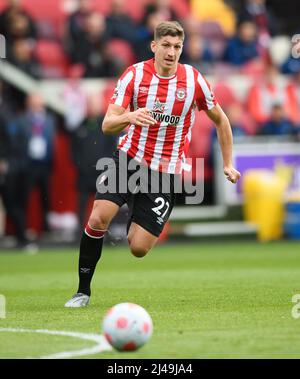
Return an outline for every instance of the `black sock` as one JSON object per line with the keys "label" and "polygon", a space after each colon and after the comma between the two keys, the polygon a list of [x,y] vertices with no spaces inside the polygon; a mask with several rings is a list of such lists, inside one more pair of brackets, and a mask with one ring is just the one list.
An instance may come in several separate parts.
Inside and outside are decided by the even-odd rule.
{"label": "black sock", "polygon": [[81,239],[80,247],[79,264],[78,270],[79,276],[79,282],[78,293],[83,293],[90,296],[91,292],[90,286],[92,279],[97,263],[101,257],[103,242],[105,231],[96,230],[91,228],[87,225]]}

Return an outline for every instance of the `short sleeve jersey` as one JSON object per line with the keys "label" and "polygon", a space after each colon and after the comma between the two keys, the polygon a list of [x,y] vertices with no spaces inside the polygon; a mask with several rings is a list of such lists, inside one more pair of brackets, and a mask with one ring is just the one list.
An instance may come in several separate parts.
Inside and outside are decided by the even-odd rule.
{"label": "short sleeve jersey", "polygon": [[128,67],[119,80],[110,102],[132,111],[145,107],[151,109],[151,116],[157,121],[155,125],[129,125],[128,131],[120,140],[118,148],[139,162],[144,162],[152,169],[174,174],[182,171],[183,164],[191,136],[191,132],[195,118],[196,107],[200,110],[211,110],[217,103],[208,81],[193,67],[186,64],[178,64],[176,73],[170,77],[162,77],[157,74],[154,67],[154,58]]}

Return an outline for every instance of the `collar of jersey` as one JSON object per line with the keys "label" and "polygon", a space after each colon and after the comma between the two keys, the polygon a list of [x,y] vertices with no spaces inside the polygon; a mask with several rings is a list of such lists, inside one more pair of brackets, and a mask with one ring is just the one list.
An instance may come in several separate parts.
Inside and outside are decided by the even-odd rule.
{"label": "collar of jersey", "polygon": [[175,78],[177,74],[178,70],[178,66],[177,64],[177,69],[175,73],[176,74],[171,75],[173,76],[166,77],[158,75],[158,74],[155,69],[154,62],[155,61],[153,57],[151,64],[152,64],[152,66],[155,76],[159,78],[160,79],[165,80],[169,80]]}

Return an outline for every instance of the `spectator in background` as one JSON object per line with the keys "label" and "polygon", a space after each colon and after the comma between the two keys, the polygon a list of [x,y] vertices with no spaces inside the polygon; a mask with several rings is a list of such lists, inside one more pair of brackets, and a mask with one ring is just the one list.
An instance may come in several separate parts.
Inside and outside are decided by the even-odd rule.
{"label": "spectator in background", "polygon": [[[0,112],[0,193],[2,193],[2,189],[5,181],[5,177],[8,170],[8,160],[9,140],[9,136],[6,129],[6,121],[2,114]],[[1,108],[0,106],[0,110],[1,112]]]}
{"label": "spectator in background", "polygon": [[270,45],[271,37],[277,34],[278,30],[277,25],[277,21],[268,9],[267,9],[265,0],[247,0],[244,6],[238,14],[238,18],[239,22],[246,21],[251,21],[255,23],[257,28],[257,33],[258,47],[260,55],[266,57],[268,56],[268,50]]}
{"label": "spectator in background", "polygon": [[3,117],[9,117],[9,115],[12,111],[11,110],[11,100],[8,95],[9,91],[8,90],[6,85],[5,87],[5,83],[0,80],[0,112]]}
{"label": "spectator in background", "polygon": [[36,27],[32,18],[27,12],[23,10],[21,0],[9,0],[7,6],[4,10],[0,15],[0,34],[3,34],[6,38],[7,41],[10,45],[16,38],[26,38],[34,41],[37,37]]}
{"label": "spectator in background", "polygon": [[249,62],[259,58],[257,43],[257,31],[256,26],[253,22],[249,21],[244,21],[239,24],[238,28],[237,33],[233,38],[229,39],[227,46],[224,53],[224,60],[229,63],[236,66],[241,66]]}
{"label": "spectator in background", "polygon": [[6,212],[12,222],[15,229],[17,244],[18,248],[25,248],[29,247],[29,242],[26,237],[26,229],[27,185],[28,169],[29,171],[27,152],[27,138],[25,129],[15,121],[3,116],[2,110],[0,105],[0,192]]}
{"label": "spectator in background", "polygon": [[199,20],[192,16],[190,16],[184,20],[184,24],[186,32],[186,38],[188,39],[190,36],[197,35],[201,32],[201,24]]}
{"label": "spectator in background", "polygon": [[65,104],[65,125],[67,130],[71,131],[77,129],[82,122],[86,115],[86,110],[87,96],[86,92],[83,87],[80,79],[83,75],[84,69],[83,65],[78,64],[72,66],[69,71],[69,77],[64,87],[63,92],[63,100]]}
{"label": "spectator in background", "polygon": [[[180,21],[178,16],[174,9],[172,8],[172,4],[171,0],[153,0],[153,2],[152,2],[158,11],[162,14],[163,14],[165,20],[168,21],[174,20],[176,21]],[[146,8],[147,10],[147,6],[146,4]]]}
{"label": "spectator in background", "polygon": [[254,120],[259,124],[265,123],[269,118],[274,104],[282,104],[286,112],[288,118],[292,120],[294,116],[293,115],[292,99],[290,94],[287,90],[287,87],[285,83],[281,81],[277,67],[273,65],[266,66],[265,72],[260,81],[256,80],[250,89],[248,94],[247,105],[250,113]]}
{"label": "spectator in background", "polygon": [[34,59],[33,53],[37,36],[36,27],[30,15],[22,9],[22,4],[20,0],[10,0],[7,7],[0,15],[0,33],[4,35],[6,39],[7,55],[8,60],[20,69],[30,75],[36,78],[40,78],[40,74],[38,65]]}
{"label": "spectator in background", "polygon": [[300,59],[292,56],[291,54],[287,59],[282,65],[281,68],[281,72],[284,74],[297,74],[298,71],[300,71]]}
{"label": "spectator in background", "polygon": [[86,117],[79,127],[71,134],[71,144],[72,158],[77,170],[77,188],[79,193],[78,202],[78,213],[80,225],[79,224],[80,229],[84,225],[86,208],[88,201],[90,195],[94,195],[96,186],[96,181],[99,174],[96,170],[96,166],[98,159],[105,157],[107,158],[112,157],[112,155],[115,150],[117,142],[117,136],[110,136],[104,135],[100,127],[103,120],[103,114],[101,114],[101,105],[98,95],[89,95],[87,107],[87,113]]}
{"label": "spectator in background", "polygon": [[53,160],[54,146],[55,124],[53,117],[46,111],[42,97],[39,93],[33,93],[27,97],[26,112],[20,116],[16,123],[20,129],[24,130],[26,134],[26,150],[28,165],[28,178],[24,183],[27,183],[27,189],[24,184],[21,192],[26,192],[27,197],[36,185],[40,191],[43,221],[43,228],[46,232],[49,230],[47,218],[50,206],[49,205],[49,182]]}
{"label": "spectator in background", "polygon": [[[281,72],[284,74],[295,74],[297,78],[297,74],[299,71],[300,73],[300,61],[299,57],[300,53],[300,48],[299,39],[298,37],[300,34],[299,30],[297,29],[292,38],[292,46],[290,46],[290,54],[287,58],[283,63],[281,67]],[[295,80],[298,81],[297,79]]]}
{"label": "spectator in background", "polygon": [[272,105],[271,113],[269,119],[265,122],[260,130],[259,129],[259,134],[263,135],[286,136],[291,136],[296,134],[296,129],[293,123],[286,117],[284,109],[281,103],[276,103]]}
{"label": "spectator in background", "polygon": [[[5,118],[10,119],[20,113],[24,108],[24,103],[25,97],[24,93],[15,86],[11,85],[7,82],[1,81],[0,77],[0,112]],[[1,59],[0,62],[1,65]]]}
{"label": "spectator in background", "polygon": [[36,79],[39,79],[41,76],[41,69],[39,64],[34,57],[32,47],[30,43],[27,39],[17,39],[12,45],[11,49],[9,49],[7,57],[9,61],[22,71]]}
{"label": "spectator in background", "polygon": [[241,22],[246,20],[250,20],[255,23],[258,29],[258,34],[262,36],[265,35],[273,36],[277,34],[278,29],[276,20],[274,16],[271,12],[266,6],[266,0],[247,0],[244,5],[242,9],[238,12],[238,21]]}
{"label": "spectator in background", "polygon": [[66,23],[66,31],[67,37],[72,45],[76,44],[76,40],[85,32],[87,18],[93,13],[93,10],[91,0],[77,0],[77,8],[75,12],[70,15]]}
{"label": "spectator in background", "polygon": [[138,60],[143,61],[147,60],[153,57],[153,54],[150,47],[151,41],[153,40],[153,36],[154,30],[159,23],[165,21],[165,14],[159,11],[156,6],[150,5],[146,8],[144,17],[142,22],[140,26],[137,31],[137,36],[138,40],[135,46],[135,52]]}
{"label": "spectator in background", "polygon": [[116,61],[107,53],[107,46],[106,25],[104,16],[95,12],[86,17],[85,31],[79,35],[75,43],[71,48],[70,56],[73,63],[82,63],[85,67],[85,71],[84,75],[86,78],[101,77],[114,77],[118,72],[118,67]]}
{"label": "spectator in background", "polygon": [[106,17],[106,24],[107,32],[109,39],[115,38],[122,39],[134,46],[136,42],[136,25],[130,17],[126,12],[124,8],[124,0],[112,0],[110,13]]}
{"label": "spectator in background", "polygon": [[198,34],[190,35],[186,43],[184,52],[183,63],[189,64],[193,66],[198,70],[204,74],[210,74],[213,68],[214,58],[212,52],[209,47],[209,44]]}

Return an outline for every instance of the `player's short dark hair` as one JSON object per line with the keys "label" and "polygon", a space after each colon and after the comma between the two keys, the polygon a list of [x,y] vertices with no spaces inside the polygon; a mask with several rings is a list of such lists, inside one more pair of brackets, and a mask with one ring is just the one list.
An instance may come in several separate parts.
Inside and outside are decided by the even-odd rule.
{"label": "player's short dark hair", "polygon": [[165,36],[180,37],[183,41],[185,37],[185,36],[183,27],[176,21],[166,21],[159,23],[155,29],[154,34],[154,40],[156,41],[160,39]]}

